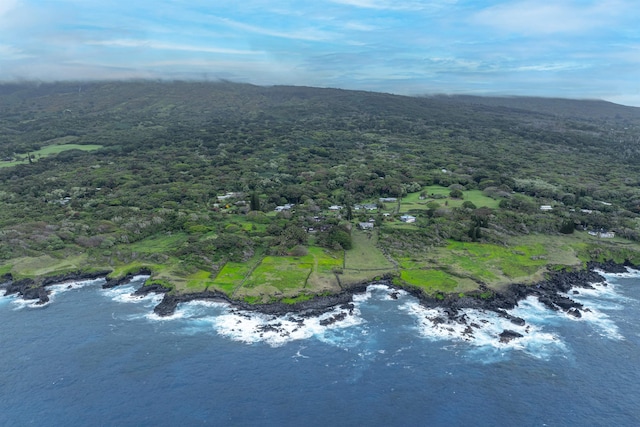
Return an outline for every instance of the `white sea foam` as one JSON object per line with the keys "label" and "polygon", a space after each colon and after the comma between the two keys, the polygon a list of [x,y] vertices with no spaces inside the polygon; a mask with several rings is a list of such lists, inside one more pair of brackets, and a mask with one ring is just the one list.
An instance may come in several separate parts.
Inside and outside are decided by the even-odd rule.
{"label": "white sea foam", "polygon": [[178,319],[182,319],[186,317],[185,313],[181,311],[177,310],[171,315],[167,316],[160,316],[156,314],[153,312],[149,312],[143,315],[142,317],[152,321],[169,321]]}
{"label": "white sea foam", "polygon": [[136,283],[140,282],[143,283],[151,276],[147,275],[134,275],[130,280],[128,284]]}
{"label": "white sea foam", "polygon": [[624,339],[615,323],[611,320],[609,316],[601,311],[602,309],[617,310],[622,309],[623,306],[609,302],[611,300],[625,299],[603,284],[594,284],[594,289],[577,289],[581,294],[574,294],[571,290],[566,296],[582,304],[584,308],[580,309],[581,317],[576,317],[562,310],[555,311],[548,309],[534,297],[530,296],[526,300],[520,301],[517,307],[510,311],[510,314],[523,318],[530,324],[541,325],[557,325],[563,321],[583,322],[587,324],[604,337],[611,339],[620,340]]}
{"label": "white sea foam", "polygon": [[[503,317],[493,312],[473,309],[460,310],[458,320],[449,319],[446,313],[440,308],[425,308],[415,301],[410,301],[401,305],[400,309],[416,318],[418,330],[421,336],[431,340],[445,340],[457,342],[464,342],[478,349],[488,350],[484,357],[490,357],[508,350],[519,350],[538,358],[548,358],[550,355],[566,351],[566,346],[557,334],[544,331],[542,326],[529,322],[524,325],[518,325]],[[524,311],[532,312],[542,320],[542,313],[547,310],[536,301],[529,301],[515,313],[510,313],[519,317]],[[509,330],[522,335],[507,342],[500,342],[500,334],[505,330]]]}
{"label": "white sea foam", "polygon": [[25,300],[19,297],[14,299],[10,302],[13,306],[13,310],[20,310],[26,308],[41,308],[46,306],[51,303],[51,299],[49,302],[41,304],[38,299]]}
{"label": "white sea foam", "polygon": [[549,310],[534,297],[530,297],[520,302],[518,307],[511,311],[511,314],[524,318],[527,322],[537,324],[543,323],[548,324],[556,324],[563,321],[584,322],[594,329],[601,336],[611,339],[620,340],[624,339],[617,326],[603,310],[620,310],[625,307],[617,302],[627,302],[627,298],[615,292],[615,287],[604,283],[592,284],[595,289],[575,288],[578,294],[574,294],[572,289],[566,296],[582,304],[584,308],[580,309],[581,317],[576,317],[562,310],[557,311]]}
{"label": "white sea foam", "polygon": [[614,278],[636,278],[640,277],[640,270],[633,269],[629,267],[624,268],[628,271],[624,273],[609,273],[599,269],[594,269],[594,272],[596,272],[605,277],[605,278],[609,277]]}
{"label": "white sea foam", "polygon": [[[229,309],[224,313],[213,318],[213,326],[217,333],[237,341],[252,343],[263,342],[275,347],[292,341],[306,339],[314,337],[324,342],[335,344],[342,341],[342,334],[334,332],[362,324],[363,320],[360,316],[360,311],[355,307],[350,314],[348,309],[337,308],[319,316],[305,317],[290,313],[283,316],[276,316],[233,309]],[[332,319],[338,319],[333,323],[324,326],[320,323]]]}
{"label": "white sea foam", "polygon": [[617,287],[616,283],[604,282],[598,283],[591,283],[592,288],[573,288],[565,295],[575,300],[607,300],[624,302],[629,299],[617,292]]}
{"label": "white sea foam", "polygon": [[105,279],[102,278],[86,280],[66,282],[54,285],[46,286],[47,293],[50,300],[44,303],[40,303],[39,300],[25,300],[19,297],[13,298],[11,302],[14,306],[14,310],[19,310],[25,308],[42,308],[47,306],[53,302],[61,294],[87,287],[98,285],[104,283]]}
{"label": "white sea foam", "polygon": [[[407,298],[409,293],[380,284],[369,286],[365,292],[353,296],[353,309],[336,308],[318,316],[303,316],[291,313],[278,316],[238,309],[225,302],[218,302],[198,300],[180,304],[172,316],[160,317],[150,311],[135,317],[155,321],[180,320],[183,324],[182,331],[187,334],[216,333],[236,341],[248,343],[264,343],[276,347],[290,342],[312,338],[344,349],[359,348],[363,343],[371,340],[370,329],[362,315],[361,308],[371,300],[382,301],[397,300],[398,309],[414,317],[420,335],[431,340],[443,340],[467,344],[468,348],[483,352],[483,358],[501,357],[509,351],[517,350],[544,359],[567,351],[562,338],[552,329],[567,321],[581,321],[592,326],[600,335],[613,339],[625,339],[619,334],[616,324],[600,310],[620,308],[619,303],[626,298],[615,292],[615,285],[595,282],[592,289],[577,288],[578,294],[573,294],[573,290],[566,295],[585,305],[580,319],[561,311],[550,310],[535,297],[531,296],[521,302],[508,313],[526,320],[524,325],[518,325],[492,311],[466,309],[459,312],[458,320],[450,320],[442,308],[426,308],[413,298]],[[153,307],[161,301],[162,295],[151,294],[144,297],[131,296],[134,286],[125,286],[103,291],[116,301],[132,303],[145,302],[145,306]],[[522,335],[507,342],[500,342],[500,334],[505,330],[510,330]]]}
{"label": "white sea foam", "polygon": [[154,307],[161,302],[164,296],[163,294],[150,293],[142,296],[133,294],[138,288],[132,285],[127,285],[123,286],[119,286],[108,289],[102,289],[102,293],[114,301],[122,303],[142,303],[146,307]]}
{"label": "white sea foam", "polygon": [[590,324],[601,336],[612,339],[619,340],[625,340],[624,336],[620,334],[618,326],[611,320],[610,316],[603,312],[609,310],[624,310],[624,303],[631,301],[631,299],[620,294],[616,291],[617,285],[613,283],[592,283],[593,289],[579,288],[571,289],[566,296],[582,304],[584,308],[580,310],[582,316],[578,318],[563,312],[559,313],[572,321],[581,321]]}
{"label": "white sea foam", "polygon": [[273,346],[279,346],[292,341],[314,338],[326,343],[346,349],[353,348],[366,339],[369,332],[365,325],[366,321],[362,318],[360,309],[361,305],[374,298],[378,300],[394,300],[409,294],[405,291],[392,289],[384,284],[375,284],[367,287],[365,292],[353,296],[353,309],[337,307],[319,316],[302,316],[290,313],[283,316],[276,316],[234,309],[229,306],[221,313],[210,318],[212,326],[218,334],[222,335],[234,340],[249,343],[256,343],[263,342]]}
{"label": "white sea foam", "polygon": [[63,293],[70,291],[77,290],[82,288],[100,285],[106,282],[104,278],[98,278],[96,279],[87,280],[79,281],[67,282],[59,284],[48,286],[46,288],[49,293],[49,298],[52,300],[56,296]]}
{"label": "white sea foam", "polygon": [[6,291],[4,289],[0,290],[0,306],[3,305],[11,303],[17,296],[16,294],[6,295],[5,296]]}

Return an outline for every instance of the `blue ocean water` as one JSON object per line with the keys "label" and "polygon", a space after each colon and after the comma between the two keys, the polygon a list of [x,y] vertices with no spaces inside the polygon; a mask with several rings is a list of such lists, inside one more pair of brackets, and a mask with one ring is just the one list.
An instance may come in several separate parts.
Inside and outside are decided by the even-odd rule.
{"label": "blue ocean water", "polygon": [[[640,426],[640,275],[632,274],[607,277],[608,285],[596,284],[595,289],[570,295],[590,308],[580,320],[545,309],[534,297],[522,302],[512,313],[527,319],[527,326],[519,327],[489,313],[467,310],[468,324],[474,324],[471,334],[465,325],[434,321],[441,313],[421,307],[412,296],[401,292],[397,300],[391,297],[389,288],[376,284],[355,298],[356,309],[342,321],[323,327],[318,319],[303,319],[293,315],[278,318],[237,311],[224,304],[196,302],[182,305],[173,317],[161,320],[151,313],[159,297],[134,298],[129,295],[140,282],[111,290],[101,290],[100,280],[54,286],[51,303],[37,307],[13,297],[0,297],[0,425],[166,426],[179,425],[311,425],[550,426]],[[497,339],[503,328],[522,333],[523,337],[506,344]]]}

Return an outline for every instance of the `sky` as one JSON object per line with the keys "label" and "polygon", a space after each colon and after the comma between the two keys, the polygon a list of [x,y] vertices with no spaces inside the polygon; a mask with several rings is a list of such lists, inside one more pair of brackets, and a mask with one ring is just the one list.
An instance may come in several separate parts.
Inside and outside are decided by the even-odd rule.
{"label": "sky", "polygon": [[175,80],[227,80],[264,85],[300,85],[376,91],[410,95],[435,94],[513,95],[599,99],[640,107],[640,3],[636,0],[198,0],[0,0],[0,81],[30,80],[45,81],[146,78]]}

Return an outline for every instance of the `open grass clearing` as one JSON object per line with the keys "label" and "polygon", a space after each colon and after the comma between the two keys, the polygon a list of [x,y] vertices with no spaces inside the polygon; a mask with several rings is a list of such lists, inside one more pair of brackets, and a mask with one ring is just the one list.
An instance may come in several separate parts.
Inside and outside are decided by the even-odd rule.
{"label": "open grass clearing", "polygon": [[205,290],[214,283],[211,277],[211,271],[199,270],[195,272],[190,274],[186,278],[186,288],[191,291],[203,291]]}
{"label": "open grass clearing", "polygon": [[313,266],[313,257],[308,255],[304,257],[280,257],[268,256],[264,258],[243,285],[243,288],[258,288],[264,286],[271,286],[283,291],[298,290],[304,288],[308,277],[311,273]]}
{"label": "open grass clearing", "polygon": [[152,253],[165,253],[171,250],[179,247],[182,243],[186,241],[188,237],[186,233],[175,233],[173,234],[158,234],[142,240],[133,243],[126,246],[127,248],[133,252]]}
{"label": "open grass clearing", "polygon": [[358,270],[362,271],[367,270],[385,270],[383,271],[395,270],[395,265],[386,258],[382,252],[377,246],[378,238],[378,231],[369,231],[353,230],[352,237],[353,248],[345,253],[345,259],[344,270]]}
{"label": "open grass clearing", "polygon": [[[58,145],[49,145],[35,151],[31,152],[32,161],[36,161],[42,158],[55,154],[74,149],[85,151],[95,151],[104,147],[101,145],[92,145],[70,144],[60,144]],[[20,160],[8,161],[0,161],[0,167],[9,167],[21,164],[28,164],[29,162],[27,155],[22,155]]]}
{"label": "open grass clearing", "polygon": [[213,286],[231,296],[236,289],[242,285],[242,284],[261,261],[263,257],[263,253],[256,253],[251,259],[246,262],[227,262],[213,280]]}
{"label": "open grass clearing", "polygon": [[377,231],[366,231],[354,230],[352,234],[353,249],[345,252],[345,260],[343,272],[339,277],[342,284],[347,286],[368,281],[387,274],[396,274],[397,270],[396,266],[384,256],[381,250],[377,247],[378,235]]}
{"label": "open grass clearing", "polygon": [[478,284],[469,278],[462,278],[454,276],[447,272],[441,270],[427,269],[414,269],[406,270],[402,269],[400,276],[402,282],[421,289],[427,293],[432,294],[436,292],[465,292],[477,289]]}
{"label": "open grass clearing", "polygon": [[[450,190],[448,188],[439,186],[427,186],[421,192],[411,193],[401,199],[401,212],[406,212],[412,210],[428,210],[427,204],[430,202],[436,202],[442,207],[460,207],[466,201],[470,201],[478,208],[485,207],[495,209],[499,207],[499,200],[493,199],[484,195],[481,190],[472,190],[462,191],[463,197],[458,199],[449,197]],[[421,200],[419,195],[424,191],[427,197]],[[437,197],[445,196],[442,198],[433,198],[434,194]]]}
{"label": "open grass clearing", "polygon": [[86,254],[79,254],[74,256],[70,256],[63,258],[54,258],[48,255],[44,255],[36,257],[23,257],[10,260],[12,265],[10,271],[16,279],[27,277],[39,277],[56,275],[76,271],[87,271],[94,270],[95,266],[89,265]]}
{"label": "open grass clearing", "polygon": [[[282,257],[268,256],[263,258],[258,265],[245,271],[232,264],[230,272],[225,271],[226,265],[216,278],[215,285],[221,285],[225,291],[241,282],[240,287],[235,288],[234,297],[243,298],[257,298],[265,303],[267,297],[272,297],[276,299],[297,297],[301,295],[312,295],[340,290],[335,274],[336,269],[342,268],[343,260],[342,251],[334,251],[319,247],[310,246],[307,255],[296,257]],[[244,274],[244,278],[239,278]]]}

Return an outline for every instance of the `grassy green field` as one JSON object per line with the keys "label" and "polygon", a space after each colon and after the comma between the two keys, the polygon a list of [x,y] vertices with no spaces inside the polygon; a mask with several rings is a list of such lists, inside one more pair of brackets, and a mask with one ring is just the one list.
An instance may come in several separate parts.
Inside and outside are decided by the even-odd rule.
{"label": "grassy green field", "polygon": [[452,292],[458,290],[462,290],[468,288],[460,286],[461,284],[460,278],[453,276],[446,272],[432,269],[415,269],[405,270],[403,269],[400,274],[400,278],[404,283],[423,289],[428,293],[432,293],[437,291]]}
{"label": "grassy green field", "polygon": [[[441,206],[455,207],[459,207],[466,201],[470,201],[478,208],[485,207],[494,209],[499,207],[499,200],[493,199],[482,194],[481,190],[473,190],[463,191],[463,198],[457,199],[449,197],[450,190],[448,188],[435,185],[426,187],[422,191],[426,193],[426,198],[420,201],[420,196],[421,192],[411,193],[401,199],[401,212],[406,212],[410,210],[428,210],[427,204],[434,201]],[[431,195],[446,196],[445,198],[434,199]]]}
{"label": "grassy green field", "polygon": [[235,290],[240,287],[257,265],[262,261],[263,255],[260,253],[255,255],[252,259],[244,263],[236,262],[227,262],[220,271],[213,281],[213,286],[231,296],[232,296]]}
{"label": "grassy green field", "polygon": [[86,271],[93,270],[87,263],[87,256],[84,254],[78,254],[78,255],[61,258],[54,258],[48,255],[44,255],[36,257],[23,257],[10,260],[9,268],[5,265],[2,269],[13,274],[15,278],[47,276],[57,275],[80,270]]}
{"label": "grassy green field", "polygon": [[377,246],[378,232],[366,232],[355,229],[352,233],[353,248],[345,253],[345,260],[343,272],[340,279],[343,284],[349,284],[358,283],[378,277],[388,273],[396,273],[397,269],[395,265],[385,257],[381,250]]}
{"label": "grassy green field", "polygon": [[297,301],[296,297],[305,298],[322,293],[339,291],[340,287],[335,276],[335,270],[343,267],[343,256],[341,251],[333,251],[313,246],[308,248],[308,255],[296,257],[286,256],[279,257],[273,256],[266,256],[257,262],[251,261],[245,264],[233,263],[227,263],[214,280],[214,286],[228,293],[232,292],[233,297],[247,300],[267,302],[273,300],[285,299],[290,302]]}
{"label": "grassy green field", "polygon": [[[574,235],[562,236],[532,235],[513,238],[510,247],[483,243],[450,242],[446,247],[433,247],[428,254],[420,254],[410,258],[400,259],[401,273],[400,277],[405,283],[423,288],[427,290],[458,291],[470,290],[480,282],[496,288],[515,282],[532,283],[543,279],[544,273],[548,271],[548,266],[583,267],[581,256],[590,249],[594,251],[593,242],[586,233],[575,233]],[[606,257],[613,256],[610,249]],[[455,281],[455,287],[451,281]]]}
{"label": "grassy green field", "polygon": [[[95,151],[104,147],[101,145],[92,145],[70,144],[60,144],[58,145],[49,145],[44,147],[39,150],[31,152],[32,160],[35,161],[53,154],[57,154],[66,151],[74,149],[85,151]],[[0,162],[0,167],[9,167],[21,164],[28,164],[29,162],[25,155],[23,160],[5,161]]]}
{"label": "grassy green field", "polygon": [[132,243],[126,246],[133,252],[152,253],[163,253],[167,251],[178,247],[187,240],[187,233],[175,233],[173,234],[160,234]]}

